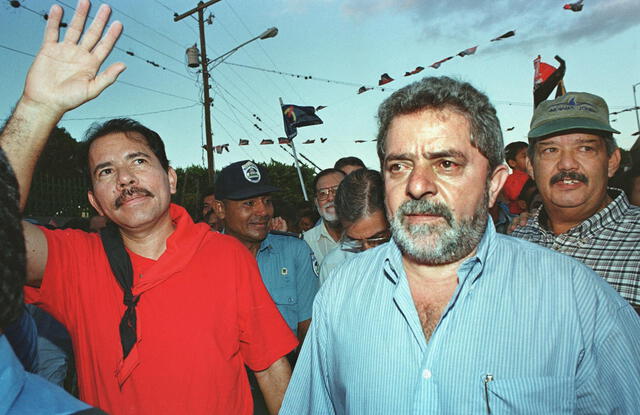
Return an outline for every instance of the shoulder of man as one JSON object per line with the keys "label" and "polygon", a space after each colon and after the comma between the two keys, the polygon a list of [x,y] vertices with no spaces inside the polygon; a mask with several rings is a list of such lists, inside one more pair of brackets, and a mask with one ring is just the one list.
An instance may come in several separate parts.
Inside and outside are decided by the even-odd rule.
{"label": "shoulder of man", "polygon": [[297,234],[292,232],[288,232],[275,230],[271,230],[269,233],[269,235],[283,236],[286,237],[292,237],[296,239],[301,239],[301,234]]}

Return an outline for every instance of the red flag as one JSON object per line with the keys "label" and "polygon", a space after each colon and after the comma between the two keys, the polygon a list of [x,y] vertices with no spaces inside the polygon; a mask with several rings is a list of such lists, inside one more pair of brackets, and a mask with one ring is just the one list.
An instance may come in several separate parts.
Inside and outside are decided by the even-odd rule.
{"label": "red flag", "polygon": [[263,139],[260,144],[263,145],[270,144],[274,144],[274,140],[270,139]]}
{"label": "red flag", "polygon": [[392,82],[394,79],[390,77],[387,73],[383,73],[385,74],[382,74],[379,81],[378,80],[378,85],[381,86],[388,83]]}
{"label": "red flag", "polygon": [[409,72],[405,72],[404,76],[410,76],[418,73],[425,69],[423,68],[425,67],[419,66],[414,69],[414,70]]}
{"label": "red flag", "polygon": [[315,140],[306,140],[306,141],[301,144],[311,144],[315,142]]}
{"label": "red flag", "polygon": [[445,58],[430,65],[430,67],[435,68],[433,69],[438,69],[442,63],[443,63],[447,61],[452,59],[454,57],[452,56]]}
{"label": "red flag", "polygon": [[361,94],[369,90],[374,89],[372,88],[368,88],[364,86],[361,86],[358,91],[358,94]]}
{"label": "red flag", "polygon": [[463,57],[469,55],[475,54],[476,50],[477,50],[478,46],[474,46],[474,47],[469,48],[462,51],[457,54],[458,56]]}
{"label": "red flag", "polygon": [[279,144],[290,144],[291,142],[291,140],[285,137],[279,137],[278,140]]}
{"label": "red flag", "polygon": [[568,10],[570,10],[574,12],[578,12],[582,11],[584,5],[583,4],[583,0],[579,0],[578,2],[565,4],[563,7],[563,9]]}
{"label": "red flag", "polygon": [[249,140],[247,139],[240,139],[239,142],[239,146],[245,146],[249,144]]}
{"label": "red flag", "polygon": [[366,142],[366,140],[354,140],[355,143],[362,143]]}
{"label": "red flag", "polygon": [[551,74],[556,70],[556,68],[548,64],[541,61],[540,55],[539,54],[535,60],[534,58],[534,89],[538,87],[541,84],[548,79]]}

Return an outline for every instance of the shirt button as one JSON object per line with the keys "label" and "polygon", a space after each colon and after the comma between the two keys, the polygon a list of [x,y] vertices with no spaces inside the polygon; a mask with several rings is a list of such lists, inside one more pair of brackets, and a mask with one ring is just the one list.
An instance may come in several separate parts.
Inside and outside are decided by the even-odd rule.
{"label": "shirt button", "polygon": [[289,303],[293,303],[293,298],[289,297],[288,300]]}
{"label": "shirt button", "polygon": [[432,372],[428,369],[424,369],[422,373],[422,377],[427,380],[431,378],[432,376]]}

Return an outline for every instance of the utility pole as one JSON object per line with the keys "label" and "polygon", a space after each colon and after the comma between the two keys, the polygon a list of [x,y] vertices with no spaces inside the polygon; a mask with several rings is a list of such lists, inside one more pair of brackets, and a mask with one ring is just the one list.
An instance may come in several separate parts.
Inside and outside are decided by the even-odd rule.
{"label": "utility pole", "polygon": [[214,180],[214,171],[213,140],[211,126],[211,118],[210,113],[211,105],[211,101],[209,93],[209,80],[208,63],[206,55],[206,45],[204,27],[204,9],[220,1],[221,0],[211,0],[205,3],[200,1],[196,7],[180,15],[174,16],[174,23],[197,12],[198,17],[200,40],[200,47],[202,72],[204,95],[205,131],[206,139],[206,147],[208,166],[208,172],[209,184],[213,184]]}

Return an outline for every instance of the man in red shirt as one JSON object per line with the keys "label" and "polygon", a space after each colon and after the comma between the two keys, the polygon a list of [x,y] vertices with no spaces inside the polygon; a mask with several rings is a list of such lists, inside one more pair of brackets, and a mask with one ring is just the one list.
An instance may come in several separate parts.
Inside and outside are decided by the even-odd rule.
{"label": "man in red shirt", "polygon": [[[27,243],[28,279],[27,295],[66,325],[73,339],[81,399],[114,414],[252,414],[252,400],[244,365],[254,370],[270,411],[276,414],[292,372],[285,357],[298,343],[277,310],[263,284],[255,261],[247,249],[230,237],[210,231],[206,224],[194,224],[185,209],[170,203],[171,194],[175,193],[177,176],[167,160],[162,141],[156,133],[132,120],[116,119],[94,129],[88,135],[89,201],[95,209],[113,223],[98,235],[71,230],[48,231],[25,222],[23,228]],[[23,94],[0,136],[0,144],[14,168],[21,188],[20,207],[25,207],[34,167],[51,131],[64,113],[98,96],[126,67],[117,62],[98,75],[99,67],[110,52],[123,27],[115,21],[100,39],[110,13],[108,5],[101,6],[85,35],[81,37],[90,1],[81,0],[63,41],[58,43],[58,30],[63,10],[58,6],[51,7],[43,44],[28,74]]]}
{"label": "man in red shirt", "polygon": [[513,142],[505,147],[505,158],[512,172],[508,177],[503,187],[502,192],[508,201],[509,210],[512,214],[516,215],[521,213],[527,209],[525,201],[519,199],[522,190],[529,177],[527,173],[526,166],[528,144],[524,142]]}

